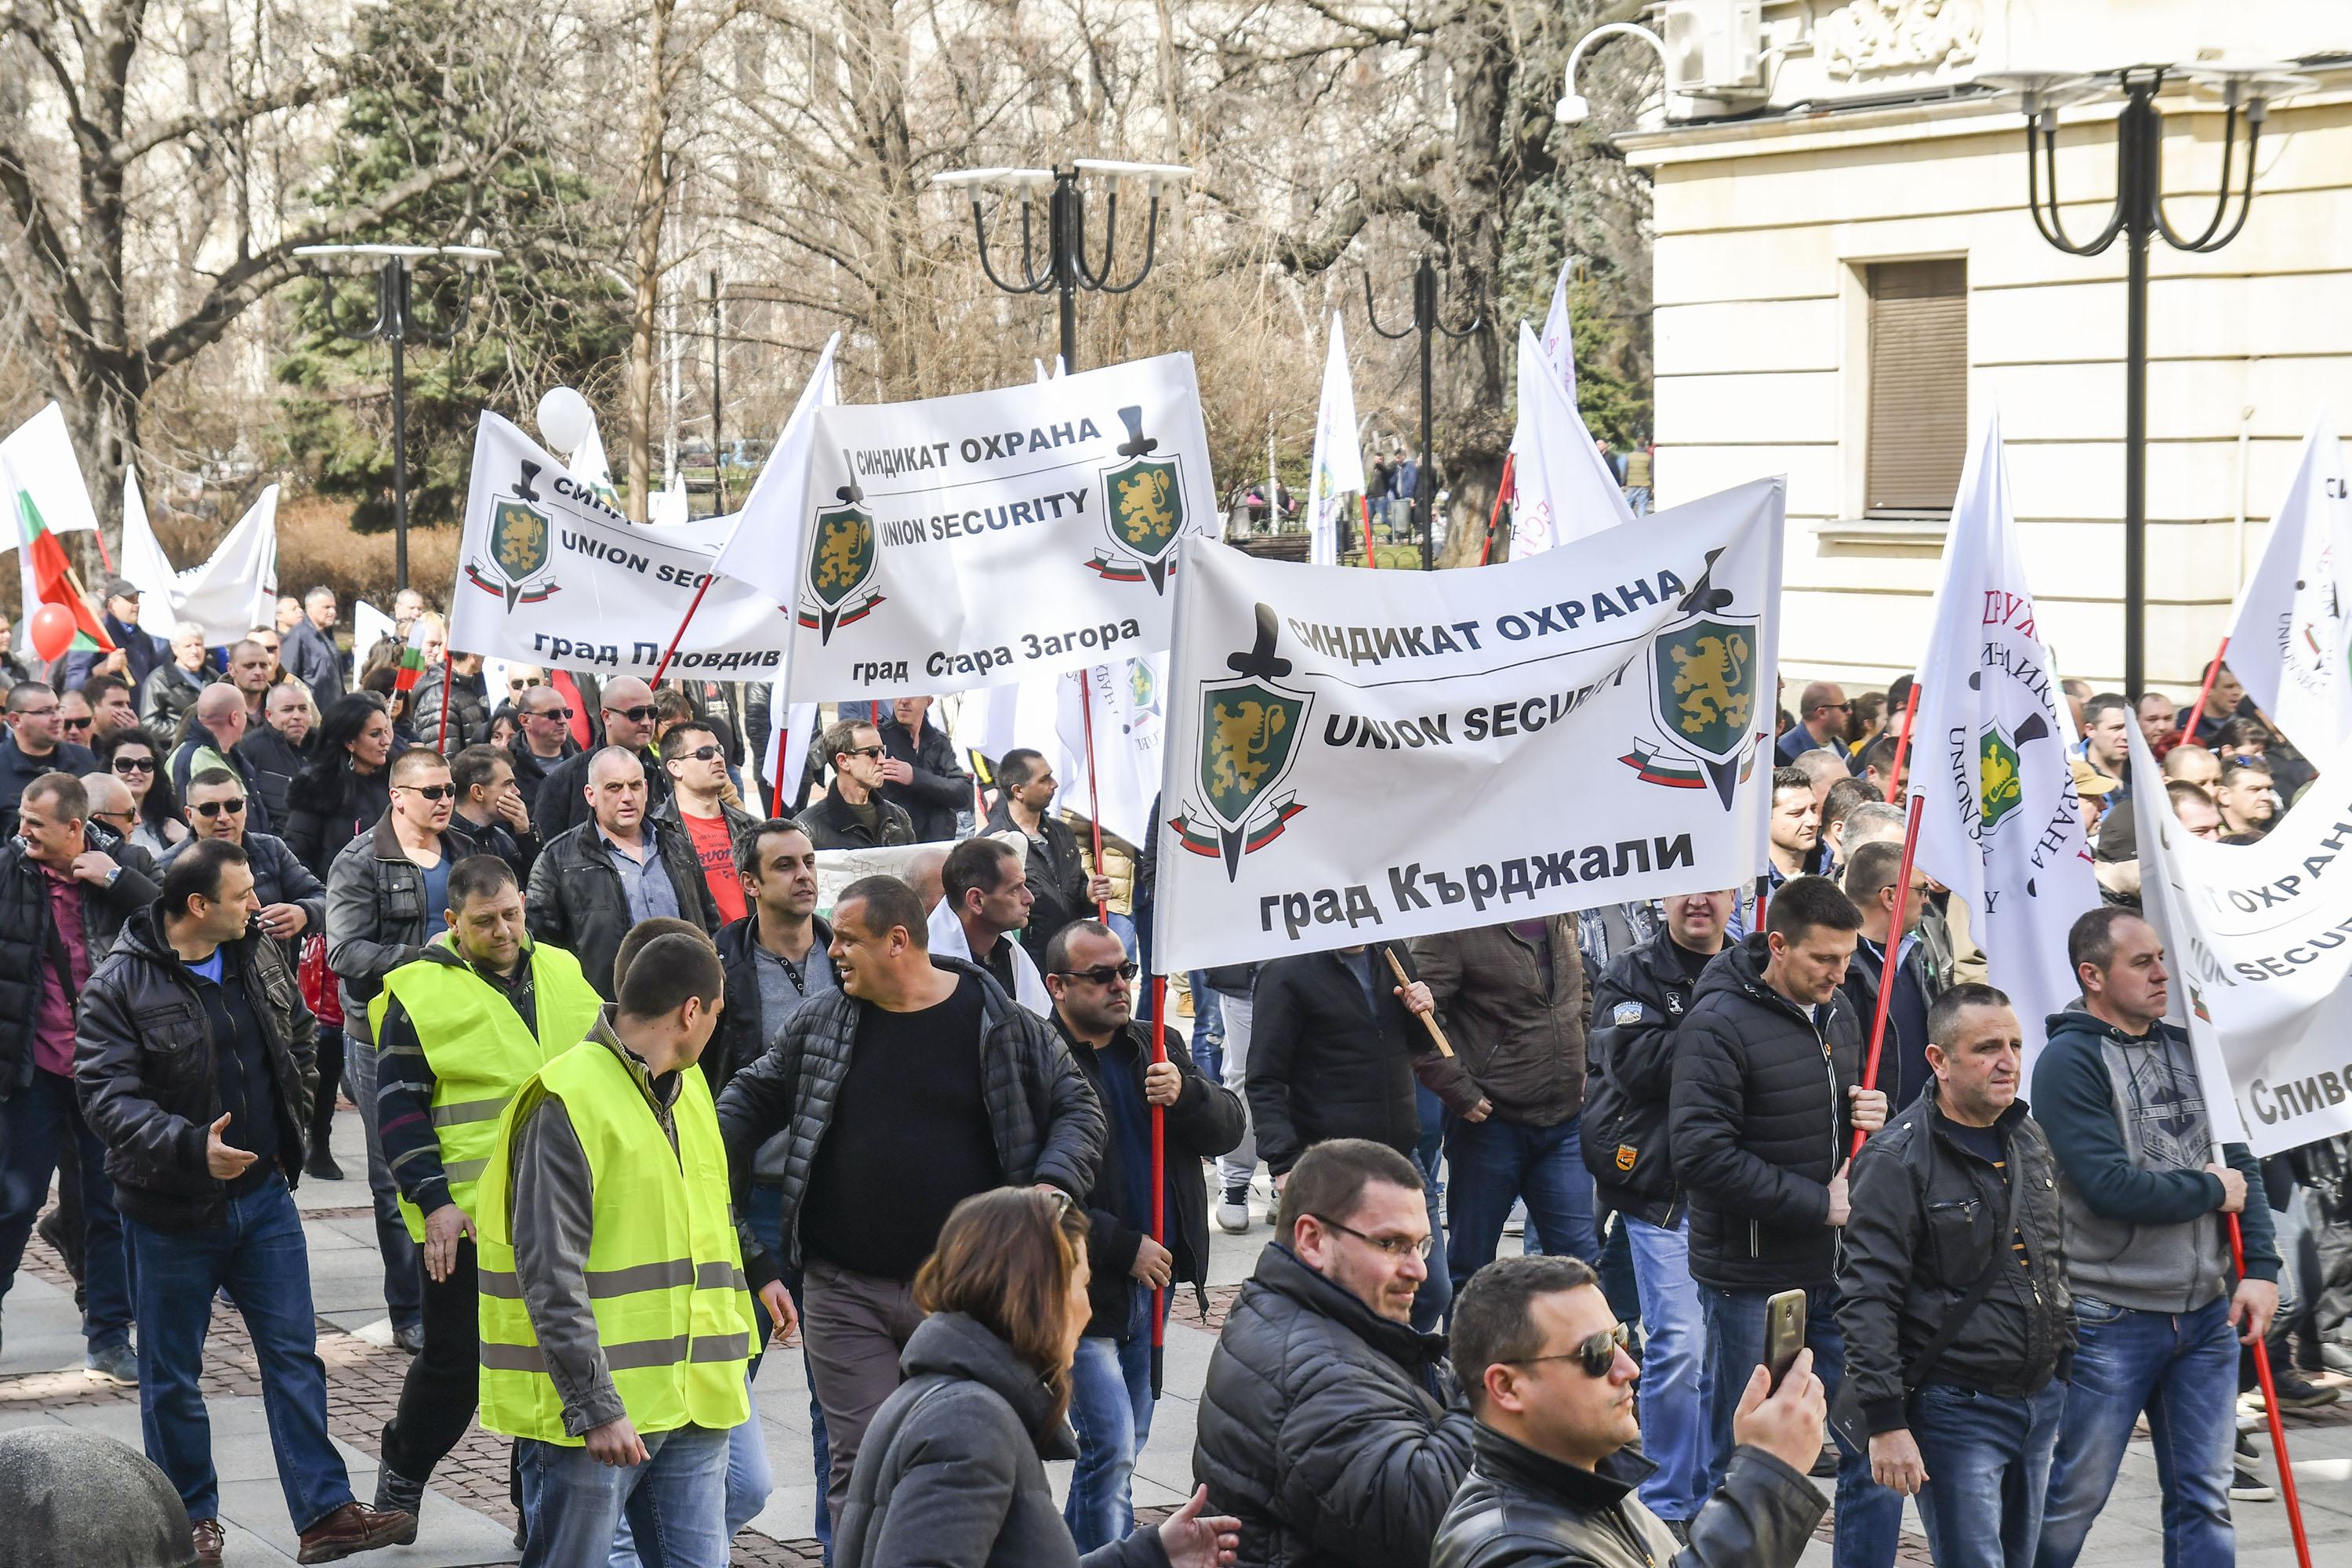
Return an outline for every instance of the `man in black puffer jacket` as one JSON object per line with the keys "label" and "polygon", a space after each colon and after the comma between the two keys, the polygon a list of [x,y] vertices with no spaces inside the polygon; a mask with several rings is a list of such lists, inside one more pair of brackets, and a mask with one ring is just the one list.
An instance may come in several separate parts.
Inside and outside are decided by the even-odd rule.
{"label": "man in black puffer jacket", "polygon": [[[1691,1205],[1690,1268],[1699,1284],[1710,1350],[1712,1446],[1708,1491],[1719,1485],[1731,1458],[1733,1415],[1749,1373],[1763,1358],[1766,1301],[1780,1290],[1807,1290],[1807,1343],[1833,1401],[1844,1363],[1833,1283],[1837,1234],[1850,1215],[1845,1168],[1852,1131],[1884,1125],[1886,1098],[1858,1087],[1863,1029],[1840,986],[1860,932],[1860,913],[1832,881],[1811,876],[1789,879],[1769,900],[1766,930],[1720,954],[1705,971],[1677,1041],[1669,1127],[1675,1166]],[[1872,1482],[1868,1455],[1840,1437],[1837,1562],[1841,1568],[1891,1564],[1900,1526],[1901,1498]]]}
{"label": "man in black puffer jacket", "polygon": [[1365,1140],[1345,1139],[1317,1144],[1289,1170],[1273,1241],[1235,1301],[1212,1356],[1196,1419],[1193,1477],[1209,1487],[1212,1508],[1242,1519],[1239,1568],[1426,1568],[1440,1520],[1470,1466],[1474,1424],[1445,1358],[1445,1340],[1410,1328],[1413,1296],[1428,1272],[1423,1255],[1432,1243],[1419,1168],[1402,1152]]}

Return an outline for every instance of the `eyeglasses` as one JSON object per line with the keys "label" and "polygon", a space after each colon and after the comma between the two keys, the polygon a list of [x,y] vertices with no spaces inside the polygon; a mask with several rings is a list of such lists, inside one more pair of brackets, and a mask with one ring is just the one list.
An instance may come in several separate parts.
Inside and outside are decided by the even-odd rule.
{"label": "eyeglasses", "polygon": [[525,712],[520,716],[526,720],[545,720],[563,721],[572,717],[572,711],[567,707],[560,706],[533,712]]}
{"label": "eyeglasses", "polygon": [[114,773],[122,774],[138,773],[153,773],[156,770],[156,762],[151,757],[117,756],[110,764],[110,769]]}
{"label": "eyeglasses", "polygon": [[644,723],[649,721],[656,714],[656,708],[649,703],[624,710],[609,709],[603,710],[607,718],[621,717],[634,723]]}
{"label": "eyeglasses", "polygon": [[723,757],[723,749],[716,743],[709,743],[682,753],[676,760],[690,760],[707,763]]}
{"label": "eyeglasses", "polygon": [[398,787],[429,801],[436,801],[456,795],[455,784],[442,784],[429,786],[406,785]]}
{"label": "eyeglasses", "polygon": [[44,708],[29,708],[16,710],[13,716],[18,718],[31,718],[53,716],[59,712],[59,708],[56,703]]}
{"label": "eyeglasses", "polygon": [[887,756],[887,749],[879,744],[871,747],[847,749],[841,754],[850,756],[862,757],[873,760],[880,760]]}
{"label": "eyeglasses", "polygon": [[1309,1215],[1318,1223],[1362,1241],[1391,1259],[1402,1259],[1409,1253],[1425,1261],[1432,1255],[1434,1243],[1433,1236],[1427,1234],[1415,1237],[1401,1236],[1373,1237],[1322,1215]]}
{"label": "eyeglasses", "polygon": [[209,820],[224,815],[234,815],[245,812],[247,803],[244,797],[231,799],[194,804],[189,807],[194,813]]}
{"label": "eyeglasses", "polygon": [[1115,981],[1132,981],[1140,970],[1139,964],[1131,960],[1114,965],[1101,965],[1088,970],[1056,972],[1061,977],[1089,982],[1100,985],[1108,985]]}
{"label": "eyeglasses", "polygon": [[1549,1361],[1568,1360],[1577,1361],[1588,1376],[1596,1379],[1606,1377],[1613,1367],[1618,1351],[1629,1343],[1630,1334],[1626,1325],[1621,1322],[1610,1329],[1600,1331],[1583,1340],[1570,1352],[1524,1358],[1510,1364],[1528,1365]]}

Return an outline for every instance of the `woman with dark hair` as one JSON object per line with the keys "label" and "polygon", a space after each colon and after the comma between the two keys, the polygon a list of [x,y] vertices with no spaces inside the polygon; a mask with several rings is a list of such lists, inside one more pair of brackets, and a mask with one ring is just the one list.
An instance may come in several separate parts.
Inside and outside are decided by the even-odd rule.
{"label": "woman with dark hair", "polygon": [[390,809],[389,764],[396,750],[392,722],[383,700],[372,692],[358,692],[334,700],[324,713],[311,749],[311,759],[288,789],[289,816],[283,837],[296,855],[322,882],[329,879],[336,855],[354,837],[366,831]]}
{"label": "woman with dark hair", "polygon": [[110,732],[95,749],[102,767],[129,789],[136,804],[137,825],[129,841],[160,858],[170,847],[189,836],[168,771],[168,754],[146,728],[135,726]]}
{"label": "woman with dark hair", "polygon": [[1087,1256],[1087,1215],[1062,1193],[1005,1186],[967,1198],[954,1207],[913,1284],[916,1303],[930,1314],[913,1334],[901,1359],[906,1381],[877,1411],[861,1446],[834,1543],[836,1568],[874,1568],[916,1561],[950,1568],[1214,1568],[1234,1561],[1239,1521],[1204,1516],[1206,1486],[1165,1522],[1080,1557],[1046,1481],[1044,1460],[1076,1458],[1076,1444],[1066,1421],[1072,1362],[1091,1315]]}

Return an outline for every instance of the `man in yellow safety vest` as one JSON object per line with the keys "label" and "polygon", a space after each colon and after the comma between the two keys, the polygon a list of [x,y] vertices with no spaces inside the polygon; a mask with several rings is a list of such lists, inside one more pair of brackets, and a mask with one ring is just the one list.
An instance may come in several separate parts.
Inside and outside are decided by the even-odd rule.
{"label": "man in yellow safety vest", "polygon": [[708,940],[680,931],[645,942],[586,1041],[539,1069],[508,1107],[479,1187],[480,1417],[485,1428],[516,1437],[525,1528],[524,1568],[562,1568],[607,1559],[625,1509],[643,1539],[649,1527],[671,1568],[726,1568],[725,1496],[730,1430],[750,1418],[746,1375],[754,1322],[730,1210],[726,1157],[705,1077],[692,1069],[713,1034],[723,1003],[724,972]]}
{"label": "man in yellow safety vest", "polygon": [[376,1493],[380,1505],[418,1514],[429,1476],[467,1431],[476,1405],[478,1387],[477,1184],[496,1141],[500,1116],[519,1089],[541,1067],[585,1039],[597,1018],[601,999],[570,952],[527,938],[523,899],[513,869],[498,856],[479,855],[458,861],[449,870],[446,932],[426,944],[422,956],[391,972],[369,1010],[379,1053],[378,1101],[362,1111],[375,1117],[409,1235],[421,1245],[424,1268],[423,1347],[409,1368],[394,1417],[383,1429]]}

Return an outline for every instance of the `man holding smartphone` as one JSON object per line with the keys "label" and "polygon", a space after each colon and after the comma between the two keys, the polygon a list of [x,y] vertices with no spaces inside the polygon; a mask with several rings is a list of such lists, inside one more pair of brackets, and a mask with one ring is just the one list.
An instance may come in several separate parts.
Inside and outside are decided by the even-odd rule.
{"label": "man holding smartphone", "polygon": [[2049,1142],[2019,1098],[2023,1034],[2005,994],[1987,985],[1965,984],[1943,994],[1927,1011],[1925,1058],[1934,1081],[1867,1144],[1852,1167],[1852,1205],[1839,1275],[1851,1388],[1847,1402],[1866,1425],[1874,1479],[1901,1495],[1915,1495],[1937,1568],[2031,1568],[2041,1530],[2043,1498],[2076,1342],[2065,1270],[2064,1226]]}
{"label": "man holding smartphone", "polygon": [[[1806,1345],[1832,1399],[1843,1372],[1844,1344],[1834,1313],[1837,1235],[1849,1217],[1846,1158],[1854,1128],[1874,1131],[1885,1121],[1885,1095],[1861,1088],[1863,1025],[1840,986],[1859,936],[1861,913],[1829,879],[1802,875],[1785,881],[1769,900],[1765,928],[1707,965],[1678,1035],[1669,1110],[1669,1146],[1690,1204],[1689,1267],[1699,1290],[1710,1354],[1711,1458],[1707,1490],[1721,1485],[1733,1454],[1737,1407],[1754,1367],[1764,1359],[1768,1302],[1780,1291],[1806,1291]],[[1834,1563],[1841,1568],[1887,1568],[1897,1548],[1902,1500],[1872,1481],[1868,1455],[1841,1436]]]}

